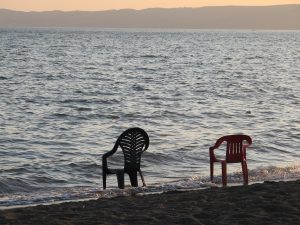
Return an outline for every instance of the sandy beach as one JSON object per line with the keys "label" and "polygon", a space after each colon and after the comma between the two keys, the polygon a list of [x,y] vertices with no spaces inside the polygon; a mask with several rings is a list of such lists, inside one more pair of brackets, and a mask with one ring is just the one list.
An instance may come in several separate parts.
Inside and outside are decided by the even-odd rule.
{"label": "sandy beach", "polygon": [[45,224],[67,224],[145,224],[300,224],[300,180],[296,181],[281,182],[265,182],[262,184],[255,184],[247,186],[241,186],[222,188],[214,188],[202,190],[183,192],[173,192],[140,196],[120,197],[108,199],[101,199],[82,202],[73,202],[50,205],[41,205],[32,207],[9,209],[0,211],[0,224],[40,225]]}

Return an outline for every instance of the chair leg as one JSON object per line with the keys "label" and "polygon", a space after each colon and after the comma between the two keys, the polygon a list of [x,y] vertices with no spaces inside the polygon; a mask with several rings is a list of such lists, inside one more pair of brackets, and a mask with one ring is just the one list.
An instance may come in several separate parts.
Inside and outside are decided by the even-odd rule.
{"label": "chair leg", "polygon": [[117,175],[118,186],[120,189],[124,189],[124,170],[117,170],[116,176]]}
{"label": "chair leg", "polygon": [[242,169],[244,181],[244,185],[248,185],[248,172],[247,165],[246,161],[244,161],[240,164],[242,164]]}
{"label": "chair leg", "polygon": [[138,187],[138,186],[137,171],[133,171],[135,172],[130,172],[128,173],[130,180],[132,188],[133,187]]}
{"label": "chair leg", "polygon": [[146,186],[146,184],[141,170],[139,171],[140,175],[143,185],[144,186]]}
{"label": "chair leg", "polygon": [[106,189],[106,176],[107,178],[106,172],[103,171],[102,175],[103,179],[103,189]]}
{"label": "chair leg", "polygon": [[227,184],[227,166],[226,161],[222,161],[221,164],[222,162],[221,166],[222,164],[222,181],[224,188]]}
{"label": "chair leg", "polygon": [[210,162],[210,178],[211,182],[213,182],[214,172],[214,162]]}

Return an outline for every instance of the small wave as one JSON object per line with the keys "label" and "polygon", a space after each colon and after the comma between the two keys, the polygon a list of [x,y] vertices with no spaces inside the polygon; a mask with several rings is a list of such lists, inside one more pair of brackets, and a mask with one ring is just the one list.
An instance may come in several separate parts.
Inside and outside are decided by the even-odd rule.
{"label": "small wave", "polygon": [[112,66],[114,65],[108,62],[105,62],[100,65],[102,66]]}
{"label": "small wave", "polygon": [[164,184],[160,185],[155,185],[144,187],[134,187],[136,188],[131,187],[123,189],[109,189],[102,191],[97,194],[98,198],[108,198],[138,195],[151,194],[155,194],[168,192],[181,191],[185,191],[198,189],[202,189],[210,187],[216,187],[216,185],[212,183],[204,183],[200,181],[191,179],[187,179],[185,180],[177,181]]}
{"label": "small wave", "polygon": [[174,156],[160,152],[152,152],[148,151],[143,154],[145,154],[145,158],[147,158],[147,161],[150,163],[157,163],[162,162],[160,163],[172,162],[176,161],[176,158]]}
{"label": "small wave", "polygon": [[[65,104],[70,104],[68,103],[73,104],[110,104],[117,103],[120,101],[117,99],[67,99],[59,101],[60,103]],[[100,96],[103,93],[99,93]]]}
{"label": "small wave", "polygon": [[54,117],[60,117],[58,118],[63,117],[67,117],[70,115],[63,113],[55,113],[51,115]]}
{"label": "small wave", "polygon": [[87,66],[82,69],[87,70],[95,70],[99,68],[92,66],[91,66]]}
{"label": "small wave", "polygon": [[56,184],[65,183],[68,181],[62,179],[58,179],[53,177],[48,177],[41,175],[37,175],[35,176],[34,176],[30,179],[33,179],[36,184],[42,184],[42,183],[46,184],[50,184],[52,183],[58,185]]}
{"label": "small wave", "polygon": [[60,103],[90,103],[90,101],[86,99],[67,99],[63,100],[60,100]]}
{"label": "small wave", "polygon": [[29,170],[25,168],[19,167],[15,168],[12,168],[4,170],[0,169],[0,172],[11,173],[20,174],[28,172]]}
{"label": "small wave", "polygon": [[[63,119],[67,118],[74,121],[84,120],[99,119],[118,119],[121,117],[117,115],[103,114],[88,114],[84,115],[80,114],[81,115],[76,115],[61,113],[55,113],[50,115],[51,118],[54,117],[58,119]],[[79,111],[81,112],[86,111],[84,112],[92,111],[88,109],[87,109],[85,110]],[[128,115],[124,115],[124,117],[133,117],[134,115],[133,113],[132,116]]]}
{"label": "small wave", "polygon": [[93,109],[84,107],[80,107],[75,109],[80,112],[85,111],[93,111],[91,110]]}
{"label": "small wave", "polygon": [[139,56],[142,58],[156,58],[159,56],[148,54],[144,55]]}
{"label": "small wave", "polygon": [[252,56],[245,58],[249,60],[258,59],[264,59],[264,57],[262,56],[254,55],[256,56]]}
{"label": "small wave", "polygon": [[120,116],[116,115],[104,114],[87,114],[89,115],[85,115],[84,117],[81,117],[81,119],[89,120],[92,119],[120,119]]}
{"label": "small wave", "polygon": [[0,199],[4,193],[6,195],[12,193],[21,192],[25,193],[33,191],[37,189],[24,180],[19,179],[7,178],[0,178]]}
{"label": "small wave", "polygon": [[79,187],[81,188],[64,188],[58,189],[53,188],[53,189],[46,192],[47,191],[37,191],[34,193],[18,193],[10,195],[6,195],[0,196],[0,206],[4,207],[11,206],[20,206],[24,205],[25,206],[35,204],[45,204],[54,203],[60,201],[76,200],[85,199],[93,196],[94,198],[97,196],[93,190],[92,189],[88,189],[84,187]]}
{"label": "small wave", "polygon": [[133,90],[138,91],[143,91],[148,90],[146,88],[140,85],[136,84],[135,83],[132,87]]}
{"label": "small wave", "polygon": [[68,166],[73,169],[75,170],[84,171],[88,171],[92,173],[99,169],[100,168],[102,168],[102,166],[95,163],[83,162],[79,163],[70,163]]}
{"label": "small wave", "polygon": [[[259,167],[248,171],[249,177],[249,182],[255,183],[264,181],[275,180],[273,181],[280,180],[285,180],[300,179],[300,164],[290,165],[292,166],[283,167],[277,166]],[[229,183],[239,183],[243,182],[242,172],[240,170],[239,172],[235,172],[228,174],[227,178]],[[213,181],[217,184],[221,184],[222,182],[222,177],[220,176],[216,176]],[[209,180],[208,178],[201,180],[204,182]]]}
{"label": "small wave", "polygon": [[157,69],[145,67],[137,67],[136,70],[145,71],[152,71],[153,72],[157,71]]}
{"label": "small wave", "polygon": [[249,173],[250,181],[256,182],[260,181],[269,180],[280,180],[299,179],[300,177],[300,164],[295,164],[295,165],[284,167],[268,166],[270,167],[261,167],[253,170],[249,170]]}

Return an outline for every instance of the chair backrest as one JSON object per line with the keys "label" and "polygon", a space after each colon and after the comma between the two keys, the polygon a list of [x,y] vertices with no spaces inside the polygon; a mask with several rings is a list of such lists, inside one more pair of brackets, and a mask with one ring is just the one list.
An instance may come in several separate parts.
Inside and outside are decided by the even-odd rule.
{"label": "chair backrest", "polygon": [[219,147],[223,142],[227,142],[226,153],[226,161],[229,162],[235,163],[236,162],[240,162],[244,159],[246,159],[246,154],[243,147],[245,143],[244,144],[245,140],[250,146],[252,144],[252,140],[250,136],[244,135],[227,135],[229,136],[224,136],[222,137],[216,142],[215,147]]}
{"label": "chair backrest", "polygon": [[149,143],[149,138],[147,134],[143,129],[139,128],[130,128],[122,133],[118,139],[117,142],[118,144],[121,148],[123,152],[124,156],[124,167],[125,171],[135,170],[136,171],[140,170],[141,153],[148,149]]}

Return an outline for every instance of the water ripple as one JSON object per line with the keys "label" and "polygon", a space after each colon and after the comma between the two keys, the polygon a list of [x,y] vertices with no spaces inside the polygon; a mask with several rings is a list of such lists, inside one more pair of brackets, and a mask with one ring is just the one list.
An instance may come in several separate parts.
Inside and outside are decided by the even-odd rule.
{"label": "water ripple", "polygon": [[[136,126],[143,127],[150,135],[150,146],[148,152],[143,157],[142,167],[148,184],[167,182],[194,176],[208,176],[208,149],[221,135],[243,133],[253,136],[253,145],[248,152],[249,168],[256,168],[262,166],[274,166],[299,160],[299,146],[300,84],[299,79],[300,69],[299,32],[211,31],[132,31],[40,29],[1,29],[0,44],[0,142],[1,169],[0,192],[14,194],[21,192],[48,191],[52,188],[66,188],[87,187],[91,189],[101,187],[101,155],[112,149],[118,135],[126,128]],[[110,161],[112,166],[122,166],[123,158],[121,153]],[[115,179],[108,179],[109,185],[115,184]],[[61,196],[58,191],[52,196]]]}

